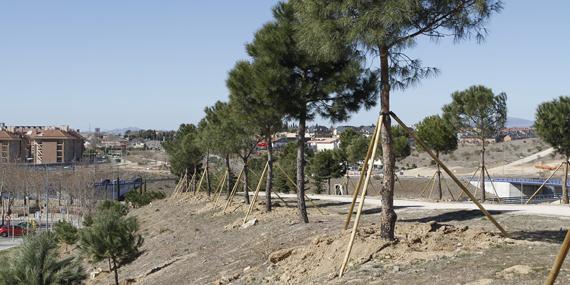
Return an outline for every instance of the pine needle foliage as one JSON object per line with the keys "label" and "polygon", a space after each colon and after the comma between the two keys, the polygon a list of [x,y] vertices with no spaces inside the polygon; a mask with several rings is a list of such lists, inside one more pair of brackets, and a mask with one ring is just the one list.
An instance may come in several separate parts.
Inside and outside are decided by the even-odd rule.
{"label": "pine needle foliage", "polygon": [[26,237],[23,243],[11,258],[8,265],[3,266],[0,270],[0,284],[11,285],[55,285],[80,284],[87,277],[83,268],[77,259],[73,257],[69,257],[60,259],[58,255],[58,245],[54,235],[48,232],[44,232],[35,235],[31,235]]}

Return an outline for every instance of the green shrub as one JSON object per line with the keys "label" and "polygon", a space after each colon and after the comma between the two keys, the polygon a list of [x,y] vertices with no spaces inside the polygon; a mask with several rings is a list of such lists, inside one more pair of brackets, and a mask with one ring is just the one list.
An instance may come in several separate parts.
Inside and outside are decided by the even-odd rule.
{"label": "green shrub", "polygon": [[77,228],[76,228],[70,223],[66,221],[58,221],[58,222],[54,224],[53,229],[55,234],[55,238],[61,243],[65,243],[67,245],[72,245],[76,243],[78,239]]}
{"label": "green shrub", "polygon": [[80,284],[86,277],[83,267],[77,258],[71,257],[63,258],[59,257],[57,243],[53,235],[47,231],[36,235],[30,235],[25,238],[23,244],[17,248],[12,257],[8,260],[8,264],[4,264],[0,269],[0,284],[43,284],[47,285],[70,284]]}
{"label": "green shrub", "polygon": [[130,203],[136,208],[146,205],[150,203],[154,200],[161,199],[165,198],[165,194],[163,192],[153,191],[149,191],[141,193],[137,191],[130,191],[132,192],[128,192],[125,196],[125,202]]}

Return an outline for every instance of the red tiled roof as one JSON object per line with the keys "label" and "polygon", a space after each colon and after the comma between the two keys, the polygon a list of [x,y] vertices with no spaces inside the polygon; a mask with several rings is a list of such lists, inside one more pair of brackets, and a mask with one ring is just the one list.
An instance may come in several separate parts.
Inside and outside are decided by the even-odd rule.
{"label": "red tiled roof", "polygon": [[18,140],[21,138],[18,135],[4,130],[0,130],[0,140]]}
{"label": "red tiled roof", "polygon": [[46,130],[36,130],[32,131],[29,137],[33,139],[77,139],[77,136],[75,136],[65,131],[57,129],[50,129]]}

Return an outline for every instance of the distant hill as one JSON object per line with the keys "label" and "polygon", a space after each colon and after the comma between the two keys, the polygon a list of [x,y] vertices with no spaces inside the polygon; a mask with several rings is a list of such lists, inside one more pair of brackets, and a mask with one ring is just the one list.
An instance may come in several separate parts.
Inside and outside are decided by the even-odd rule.
{"label": "distant hill", "polygon": [[143,129],[136,127],[128,127],[124,128],[119,128],[110,130],[106,130],[105,132],[117,135],[121,135],[128,131],[134,132],[143,130]]}
{"label": "distant hill", "polygon": [[529,120],[520,118],[512,117],[507,117],[506,127],[510,127],[508,128],[515,127],[531,127],[534,123],[534,121]]}

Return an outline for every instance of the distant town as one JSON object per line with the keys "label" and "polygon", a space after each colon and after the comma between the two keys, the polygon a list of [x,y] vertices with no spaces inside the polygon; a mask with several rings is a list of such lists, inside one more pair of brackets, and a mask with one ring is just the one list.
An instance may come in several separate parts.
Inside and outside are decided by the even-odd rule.
{"label": "distant town", "polygon": [[[175,131],[147,130],[125,130],[121,132],[104,132],[99,128],[95,128],[94,132],[81,132],[66,125],[62,126],[9,126],[0,122],[0,163],[65,164],[100,161],[106,155],[115,155],[119,156],[129,150],[152,150],[163,151],[162,142],[170,140],[174,137]],[[338,149],[340,144],[340,134],[349,129],[353,130],[367,137],[371,135],[375,126],[371,125],[354,126],[346,125],[328,127],[317,124],[309,127],[305,137],[310,148],[315,152]],[[532,138],[536,137],[533,127],[510,127],[502,129],[495,137],[487,138],[487,143],[492,143]],[[273,139],[274,148],[279,149],[291,142],[295,141],[297,135],[293,126],[286,131],[276,133]],[[472,132],[465,131],[457,134],[458,142],[463,145],[480,145],[480,140],[474,136]],[[258,150],[264,150],[267,144],[262,140],[257,146]],[[413,143],[411,137],[409,142]]]}

